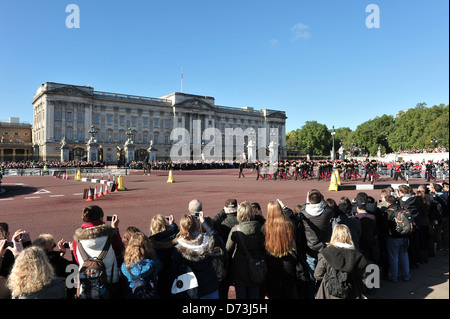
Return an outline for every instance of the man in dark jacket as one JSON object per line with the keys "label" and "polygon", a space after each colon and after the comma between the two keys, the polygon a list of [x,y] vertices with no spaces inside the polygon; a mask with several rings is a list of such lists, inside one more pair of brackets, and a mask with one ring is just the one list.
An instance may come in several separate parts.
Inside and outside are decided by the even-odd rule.
{"label": "man in dark jacket", "polygon": [[[213,226],[217,233],[221,238],[224,244],[228,239],[230,231],[234,226],[239,224],[237,217],[237,207],[238,207],[236,199],[227,199],[224,204],[224,208],[217,213],[213,218],[214,225]],[[231,284],[230,272],[228,272],[227,277],[220,282],[219,292],[221,299],[227,299],[229,287]]]}
{"label": "man in dark jacket", "polygon": [[337,216],[333,220],[332,224],[333,228],[336,224],[344,224],[349,228],[355,248],[358,250],[359,248],[359,243],[361,235],[361,221],[357,218],[353,217],[352,210],[352,206],[344,200],[339,205],[339,212]]}
{"label": "man in dark jacket", "polygon": [[[398,188],[399,205],[404,209],[408,210],[412,217],[416,226],[421,224],[420,222],[420,218],[423,214],[420,210],[420,206],[418,202],[418,198],[413,194],[411,192],[411,188],[407,185],[400,185]],[[420,232],[415,230],[409,237],[409,244],[408,249],[410,264],[411,268],[416,268],[419,266],[420,258]]]}
{"label": "man in dark jacket", "polygon": [[224,208],[220,211],[213,217],[214,225],[215,230],[216,230],[225,243],[226,243],[230,231],[232,227],[238,224],[237,217],[237,207],[238,207],[236,199],[227,199],[225,202]]}
{"label": "man in dark jacket", "polygon": [[334,212],[327,204],[324,200],[322,194],[317,190],[311,190],[308,195],[307,203],[303,205],[299,215],[303,224],[305,233],[307,261],[311,271],[311,279],[313,279],[314,270],[317,264],[318,253],[320,249],[324,247],[326,243],[330,240],[331,234],[331,221],[334,216]]}
{"label": "man in dark jacket", "polygon": [[400,209],[396,199],[393,195],[388,195],[386,198],[386,202],[388,206],[386,210],[386,214],[388,230],[388,236],[386,242],[387,252],[389,264],[388,279],[395,282],[398,280],[399,270],[401,271],[403,280],[410,280],[408,250],[407,251],[408,243],[408,235],[402,235],[396,231],[395,212]]}

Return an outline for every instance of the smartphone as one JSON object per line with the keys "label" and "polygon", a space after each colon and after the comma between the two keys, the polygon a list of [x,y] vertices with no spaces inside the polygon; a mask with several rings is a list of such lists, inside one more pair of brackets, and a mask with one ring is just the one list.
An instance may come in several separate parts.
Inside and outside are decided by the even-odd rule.
{"label": "smartphone", "polygon": [[114,217],[112,215],[108,215],[106,219],[108,221],[112,221],[112,217]]}
{"label": "smartphone", "polygon": [[165,216],[166,220],[170,221],[168,220],[170,220],[170,216]]}
{"label": "smartphone", "polygon": [[195,212],[195,217],[197,217],[198,218],[200,214],[199,212]]}
{"label": "smartphone", "polygon": [[70,248],[70,246],[69,242],[65,242],[64,244],[64,248]]}

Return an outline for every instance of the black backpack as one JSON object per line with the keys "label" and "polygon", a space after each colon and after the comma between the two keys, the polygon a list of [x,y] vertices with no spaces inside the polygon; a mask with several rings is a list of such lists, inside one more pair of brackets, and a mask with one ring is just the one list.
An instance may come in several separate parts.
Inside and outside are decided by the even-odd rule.
{"label": "black backpack", "polygon": [[134,281],[134,282],[131,293],[131,298],[134,299],[158,299],[158,293],[157,295],[156,285],[150,277],[144,279],[144,278],[133,275],[130,270],[128,270]]}
{"label": "black backpack", "polygon": [[449,215],[449,209],[448,202],[442,197],[438,195],[434,195],[431,204],[431,211],[430,216],[432,219],[440,221],[443,217],[448,217]]}
{"label": "black backpack", "polygon": [[329,275],[327,282],[328,289],[328,293],[332,296],[343,299],[346,299],[350,297],[352,289],[351,274],[347,272],[335,269],[333,269]]}
{"label": "black backpack", "polygon": [[394,212],[394,221],[396,226],[395,231],[401,235],[408,235],[414,232],[415,227],[412,215],[409,210],[405,209],[401,209]]}
{"label": "black backpack", "polygon": [[110,286],[107,280],[107,273],[105,265],[103,261],[110,247],[112,238],[109,235],[101,253],[100,253],[98,257],[89,257],[85,251],[80,241],[78,241],[78,246],[83,262],[79,272],[79,288],[76,296],[81,299],[106,299],[110,297]]}

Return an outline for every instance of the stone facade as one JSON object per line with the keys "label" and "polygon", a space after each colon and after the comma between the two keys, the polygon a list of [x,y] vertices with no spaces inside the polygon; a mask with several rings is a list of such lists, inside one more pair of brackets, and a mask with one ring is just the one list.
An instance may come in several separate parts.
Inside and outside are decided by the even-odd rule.
{"label": "stone facade", "polygon": [[[65,137],[65,146],[68,150],[69,160],[87,160],[87,144],[91,135],[90,130],[94,127],[96,132],[95,139],[99,145],[99,159],[108,163],[115,164],[120,156],[124,153],[123,149],[128,137],[132,139],[135,149],[134,160],[143,160],[151,146],[151,160],[169,160],[171,147],[174,142],[170,136],[172,129],[182,127],[190,132],[192,145],[194,121],[200,121],[202,131],[206,128],[217,128],[223,135],[226,128],[240,128],[244,130],[252,126],[257,132],[259,128],[266,128],[267,141],[269,141],[269,128],[278,128],[278,141],[280,157],[286,153],[285,140],[285,112],[267,109],[255,110],[250,107],[239,108],[216,105],[213,97],[195,95],[175,92],[160,98],[154,98],[96,91],[91,87],[47,82],[38,88],[32,102],[34,109],[33,139],[35,156],[41,160],[56,160],[61,158],[61,142]],[[227,144],[224,137],[222,143]]]}
{"label": "stone facade", "polygon": [[21,161],[28,160],[32,159],[33,154],[32,139],[32,125],[30,124],[15,122],[14,121],[4,122],[0,121],[0,162],[7,161]]}

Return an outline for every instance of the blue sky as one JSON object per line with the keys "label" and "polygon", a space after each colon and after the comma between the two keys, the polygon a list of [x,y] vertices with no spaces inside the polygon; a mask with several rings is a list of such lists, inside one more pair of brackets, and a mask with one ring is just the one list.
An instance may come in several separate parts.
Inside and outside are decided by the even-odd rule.
{"label": "blue sky", "polygon": [[[216,104],[228,106],[280,109],[287,112],[287,131],[299,128],[307,121],[317,121],[330,127],[349,127],[354,131],[359,124],[384,114],[394,115],[400,110],[410,108],[421,102],[431,105],[449,102],[449,2],[445,0],[414,0],[410,1],[384,0],[318,0],[312,1],[226,0],[164,0],[94,1],[74,0],[10,1],[0,0],[0,121],[16,116],[29,123],[33,123],[32,97],[41,83],[54,82],[94,86],[94,90],[154,97],[158,97],[181,90],[180,75],[182,66],[184,71],[183,92],[215,97]],[[80,28],[66,28],[66,6],[73,3],[80,8]],[[380,28],[366,28],[366,7],[371,3],[379,6]]]}

